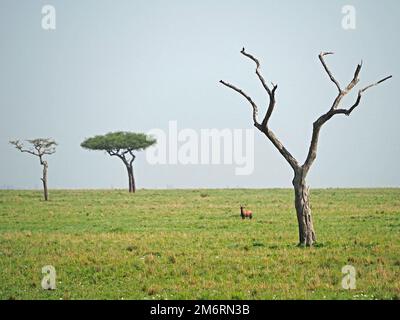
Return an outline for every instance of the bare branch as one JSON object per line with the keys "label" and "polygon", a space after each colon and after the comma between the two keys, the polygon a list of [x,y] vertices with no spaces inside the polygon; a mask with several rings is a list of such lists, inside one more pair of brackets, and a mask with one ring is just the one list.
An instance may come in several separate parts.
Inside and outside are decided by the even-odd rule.
{"label": "bare branch", "polygon": [[13,145],[18,149],[21,149],[23,145],[19,140],[10,140],[9,143]]}
{"label": "bare branch", "polygon": [[348,117],[352,112],[359,104],[361,100],[362,94],[362,93],[371,88],[393,77],[390,75],[374,83],[367,86],[360,90],[359,90],[356,101],[355,102],[349,109],[341,109],[336,111],[338,111],[337,114],[341,114],[340,113],[347,115]]}
{"label": "bare branch", "polygon": [[390,76],[388,76],[378,81],[376,84],[370,86],[372,86],[377,85],[393,77],[391,74]]}
{"label": "bare branch", "polygon": [[129,150],[129,154],[131,155],[131,161],[130,159],[129,163],[131,167],[136,157],[133,153],[133,151],[131,150]]}
{"label": "bare branch", "polygon": [[292,155],[284,146],[281,142],[275,135],[272,130],[271,131],[268,127],[256,126],[260,131],[264,133],[267,137],[273,144],[289,164],[296,173],[298,171],[300,167],[298,162]]}
{"label": "bare branch", "polygon": [[122,159],[122,155],[120,153],[120,149],[116,149],[114,150],[106,150],[107,153],[111,156],[116,156]]}
{"label": "bare branch", "polygon": [[[107,150],[106,152],[111,156],[116,156],[122,160],[127,167],[133,166],[132,165],[132,164],[135,158],[135,156],[132,149],[123,150],[123,151],[120,149],[117,149],[113,150]],[[128,153],[132,156],[131,160],[127,160],[126,156]]]}
{"label": "bare branch", "polygon": [[258,112],[258,108],[254,101],[252,100],[250,96],[249,96],[241,89],[229,83],[222,80],[220,80],[220,83],[232,89],[240,94],[247,99],[252,106],[253,112],[253,119],[254,125],[258,125],[257,116]]}
{"label": "bare branch", "polygon": [[259,71],[260,65],[260,64],[257,58],[250,54],[245,52],[245,48],[243,47],[241,51],[241,53],[245,56],[249,58],[256,63],[256,74],[258,77],[264,88],[267,92],[270,97],[271,95],[271,90],[266,83],[265,79],[263,77]]}
{"label": "bare branch", "polygon": [[244,55],[252,60],[256,63],[256,68],[257,70],[260,66],[259,60],[252,55],[248,53],[245,52],[245,49],[244,46],[240,52]]}
{"label": "bare branch", "polygon": [[267,112],[262,123],[262,126],[266,128],[268,127],[268,122],[271,116],[275,106],[276,102],[275,96],[275,92],[277,88],[277,85],[273,85],[273,88],[271,92],[269,105],[267,111]]}
{"label": "bare branch", "polygon": [[39,153],[35,153],[33,150],[29,149],[25,149],[23,143],[19,140],[11,140],[13,141],[9,141],[9,143],[15,146],[20,152],[32,154],[32,155],[37,156],[39,157],[40,155]]}
{"label": "bare branch", "polygon": [[[313,124],[313,132],[308,154],[306,160],[302,166],[304,176],[308,172],[312,164],[316,158],[318,142],[320,130],[324,124],[336,114],[344,114],[349,116],[352,112],[359,104],[361,100],[362,94],[364,92],[370,88],[375,86],[391,78],[393,76],[388,76],[376,82],[365,87],[358,92],[357,98],[354,104],[348,109],[337,109],[343,97],[354,88],[354,87],[359,81],[358,77],[362,66],[362,61],[356,69],[352,80],[347,87],[345,91],[339,90],[339,94],[335,99],[333,104],[330,110],[326,113],[319,117]],[[324,66],[325,66],[323,58],[322,58],[324,54],[320,54],[320,58]],[[331,75],[331,74],[328,69],[327,73]],[[337,83],[337,86],[340,90],[340,87]]]}
{"label": "bare branch", "polygon": [[349,92],[354,86],[358,84],[359,80],[359,78],[358,77],[362,67],[362,60],[361,63],[357,65],[352,81],[348,84],[346,88],[346,92]]}
{"label": "bare branch", "polygon": [[390,76],[388,76],[374,83],[367,86],[361,90],[361,93],[372,87],[376,86],[381,83],[393,77],[392,76],[391,74]]}
{"label": "bare branch", "polygon": [[265,116],[262,123],[262,126],[266,128],[268,124],[268,122],[271,116],[276,103],[275,96],[275,92],[277,88],[277,85],[276,85],[271,82],[272,86],[272,91],[270,88],[267,84],[265,80],[259,70],[260,66],[261,66],[259,60],[252,55],[246,52],[244,47],[241,51],[242,54],[250,59],[255,62],[256,66],[256,74],[258,77],[264,88],[267,92],[269,96],[269,104],[266,115]]}
{"label": "bare branch", "polygon": [[299,168],[299,165],[297,161],[291,154],[283,145],[275,135],[268,127],[268,122],[271,116],[275,106],[276,102],[275,98],[275,94],[277,86],[272,83],[272,91],[268,86],[265,80],[259,71],[260,65],[259,60],[252,55],[246,52],[244,47],[241,51],[242,54],[250,59],[255,62],[256,66],[256,73],[265,90],[266,90],[269,96],[269,105],[265,116],[261,125],[257,120],[258,107],[252,99],[242,89],[238,88],[231,84],[221,80],[220,82],[226,86],[234,90],[243,96],[249,101],[253,108],[253,120],[254,124],[260,131],[264,133],[267,137],[273,144],[296,172]]}
{"label": "bare branch", "polygon": [[324,57],[324,56],[329,55],[335,54],[332,52],[322,52],[319,54],[319,58],[326,72],[327,73],[331,80],[336,86],[340,94],[342,91],[338,82],[333,76],[331,72],[325,62]]}

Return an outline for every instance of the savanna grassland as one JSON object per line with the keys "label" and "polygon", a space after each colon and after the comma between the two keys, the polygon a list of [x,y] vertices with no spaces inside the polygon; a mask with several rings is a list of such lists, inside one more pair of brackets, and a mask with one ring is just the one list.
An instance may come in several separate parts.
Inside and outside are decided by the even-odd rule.
{"label": "savanna grassland", "polygon": [[[0,299],[259,299],[400,299],[400,189],[327,189],[310,191],[318,244],[313,248],[297,248],[297,224],[293,202],[293,191],[288,189],[274,189],[256,190],[228,189],[221,190],[140,190],[134,195],[122,190],[104,191],[50,191],[50,202],[41,201],[41,191],[0,191]],[[57,288],[51,292],[41,289],[41,267],[52,264],[57,270]],[[342,267],[348,263],[356,268],[356,289],[350,291],[341,289]],[[254,219],[242,221],[239,216],[239,206],[242,202],[254,212]]]}

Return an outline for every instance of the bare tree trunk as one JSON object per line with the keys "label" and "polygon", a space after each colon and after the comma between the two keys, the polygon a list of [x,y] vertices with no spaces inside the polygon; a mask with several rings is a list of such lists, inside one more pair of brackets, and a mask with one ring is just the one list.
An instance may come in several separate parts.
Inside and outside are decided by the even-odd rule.
{"label": "bare tree trunk", "polygon": [[48,194],[47,179],[47,175],[48,165],[46,161],[41,161],[41,163],[43,166],[43,174],[42,179],[41,179],[43,183],[44,199],[46,201],[48,201]]}
{"label": "bare tree trunk", "polygon": [[309,188],[306,183],[305,178],[300,174],[296,174],[293,180],[293,184],[295,193],[295,206],[297,215],[299,231],[299,246],[312,246],[316,240],[316,237],[313,224],[309,195]]}
{"label": "bare tree trunk", "polygon": [[128,179],[129,183],[129,192],[131,192],[132,188],[132,186],[131,175],[129,166],[127,166]]}
{"label": "bare tree trunk", "polygon": [[135,193],[136,189],[135,185],[135,181],[133,171],[133,167],[131,166],[127,166],[128,175],[129,183],[129,192],[131,193]]}
{"label": "bare tree trunk", "polygon": [[135,193],[136,191],[135,179],[134,178],[133,167],[131,167],[131,178],[132,190],[131,192]]}

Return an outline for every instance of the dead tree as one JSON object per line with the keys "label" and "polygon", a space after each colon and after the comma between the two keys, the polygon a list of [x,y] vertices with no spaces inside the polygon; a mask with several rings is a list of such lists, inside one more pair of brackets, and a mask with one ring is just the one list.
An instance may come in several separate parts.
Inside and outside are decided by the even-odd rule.
{"label": "dead tree", "polygon": [[294,172],[293,182],[295,198],[295,205],[297,216],[299,232],[299,246],[312,246],[316,240],[316,236],[314,228],[310,205],[309,194],[309,188],[306,183],[306,178],[311,166],[316,158],[319,135],[322,126],[335,115],[344,115],[349,116],[359,104],[363,93],[370,88],[379,84],[393,76],[388,76],[359,90],[356,100],[352,106],[348,108],[341,108],[340,104],[342,100],[359,82],[359,74],[362,67],[362,63],[358,64],[355,71],[352,79],[346,87],[342,89],[339,83],[334,77],[325,62],[324,57],[333,54],[332,52],[323,52],[319,54],[319,58],[325,71],[338,90],[338,93],[332,105],[328,111],[320,116],[313,124],[313,129],[311,141],[307,157],[304,163],[300,164],[288,150],[284,146],[274,133],[269,126],[269,121],[276,103],[276,95],[277,85],[272,83],[270,87],[260,72],[260,64],[257,58],[246,52],[243,47],[241,54],[250,59],[256,64],[256,74],[267,93],[269,98],[269,104],[265,115],[261,123],[258,122],[257,117],[259,108],[252,98],[241,89],[232,84],[221,80],[220,83],[232,89],[240,94],[249,102],[252,107],[252,116],[255,127],[263,133],[272,143],[292,168]]}
{"label": "dead tree", "polygon": [[25,148],[22,142],[18,140],[10,141],[11,144],[15,146],[18,150],[22,152],[31,154],[38,157],[43,168],[42,178],[41,179],[43,184],[44,196],[45,201],[48,201],[48,186],[47,179],[48,165],[47,161],[42,158],[46,155],[50,155],[55,153],[55,148],[57,144],[53,139],[49,139],[37,138],[39,139],[26,140],[32,147]]}

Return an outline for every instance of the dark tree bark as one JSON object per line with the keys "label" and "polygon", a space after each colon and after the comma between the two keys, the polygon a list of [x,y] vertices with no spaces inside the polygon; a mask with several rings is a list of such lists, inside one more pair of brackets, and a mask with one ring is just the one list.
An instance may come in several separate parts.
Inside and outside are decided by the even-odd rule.
{"label": "dark tree bark", "polygon": [[133,170],[133,166],[128,165],[127,168],[129,183],[129,192],[134,193],[135,193],[136,190],[135,183],[134,175]]}
{"label": "dark tree bark", "polygon": [[370,88],[379,84],[393,76],[388,76],[377,82],[367,86],[359,90],[357,98],[354,104],[349,109],[343,109],[339,108],[340,103],[344,96],[348,94],[355,86],[359,81],[358,77],[361,70],[362,64],[359,64],[356,69],[352,80],[345,89],[341,89],[339,84],[330,71],[325,62],[324,56],[334,54],[330,52],[320,53],[319,58],[327,74],[338,90],[338,94],[328,112],[320,116],[313,124],[313,129],[311,141],[306,161],[301,165],[283,145],[269,127],[268,123],[274,109],[276,102],[275,96],[277,85],[271,83],[272,89],[268,86],[265,80],[259,71],[260,65],[259,61],[252,55],[246,52],[243,47],[241,54],[255,62],[256,66],[256,74],[267,93],[269,98],[269,104],[263,120],[260,124],[257,119],[258,111],[258,105],[243,90],[222,80],[219,82],[232,89],[240,94],[249,102],[252,107],[252,116],[255,127],[263,133],[272,143],[292,168],[294,173],[293,184],[294,189],[295,207],[298,221],[299,241],[299,246],[312,246],[316,241],[316,234],[314,229],[310,203],[310,197],[309,188],[306,182],[306,178],[311,166],[316,158],[319,135],[322,126],[335,115],[342,114],[349,116],[355,108],[359,105],[361,98],[363,92]]}
{"label": "dark tree bark", "polygon": [[128,178],[129,186],[129,192],[132,192],[132,183],[131,174],[132,174],[130,169],[131,168],[127,167]]}
{"label": "dark tree bark", "polygon": [[[127,149],[129,150],[122,150],[116,149],[118,150],[108,150],[107,153],[111,156],[116,156],[122,160],[127,170],[128,178],[128,186],[129,184],[128,191],[131,193],[135,193],[136,191],[135,181],[134,176],[133,167],[133,163],[136,157],[133,153],[133,150]],[[131,159],[127,159],[127,154],[131,155]]]}

